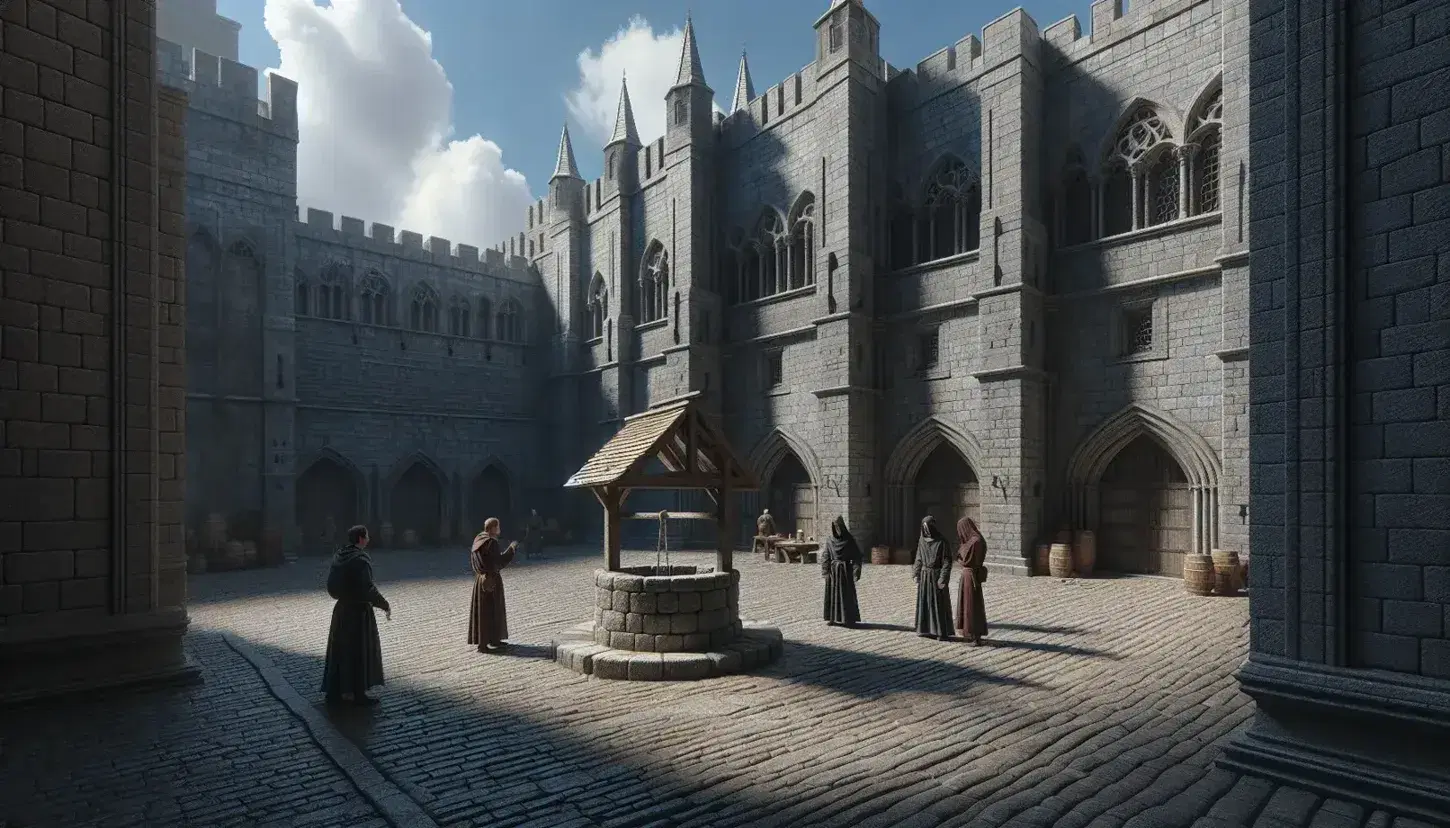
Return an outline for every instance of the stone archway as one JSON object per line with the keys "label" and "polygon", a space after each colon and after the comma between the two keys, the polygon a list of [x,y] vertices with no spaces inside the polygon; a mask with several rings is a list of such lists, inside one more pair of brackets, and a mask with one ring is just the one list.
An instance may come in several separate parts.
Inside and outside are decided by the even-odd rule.
{"label": "stone archway", "polygon": [[470,537],[482,530],[484,522],[490,517],[496,517],[508,525],[514,517],[510,483],[507,473],[496,464],[490,463],[475,476],[469,485],[466,513],[469,521]]}
{"label": "stone archway", "polygon": [[1100,521],[1097,542],[1098,566],[1105,571],[1182,577],[1183,557],[1192,547],[1193,520],[1191,487],[1181,467],[1155,438],[1141,433],[1118,452],[1104,471],[1098,487]]}
{"label": "stone archway", "polygon": [[[884,471],[886,491],[883,539],[910,548],[915,548],[920,518],[925,515],[917,504],[923,469],[929,484],[945,484],[942,498],[953,502],[952,514],[973,504],[974,511],[967,513],[980,523],[980,481],[985,472],[983,447],[970,433],[937,417],[928,417],[909,430],[898,442],[887,459]],[[950,534],[956,518],[952,516],[950,525],[944,515],[933,515],[944,533]]]}
{"label": "stone archway", "polygon": [[[1107,419],[1082,441],[1068,463],[1068,516],[1075,528],[1099,531],[1104,524],[1102,486],[1109,468],[1122,452],[1141,437],[1150,437],[1176,466],[1186,487],[1190,528],[1185,554],[1209,554],[1218,542],[1219,487],[1222,476],[1220,461],[1214,449],[1189,426],[1167,413],[1134,403]],[[1141,469],[1161,468],[1161,460],[1150,461],[1130,454],[1124,464],[1141,463]],[[1171,477],[1170,471],[1160,471],[1164,482]],[[1128,495],[1117,492],[1112,497],[1124,500]],[[1114,499],[1112,508],[1117,509],[1119,501]],[[1149,449],[1138,448],[1134,452],[1145,452]],[[1117,486],[1112,477],[1107,483]]]}
{"label": "stone archway", "polygon": [[932,514],[942,532],[948,533],[960,518],[968,517],[980,523],[980,486],[978,478],[964,456],[944,440],[926,458],[918,469],[913,486],[914,506],[913,514],[919,518]]}
{"label": "stone archway", "polygon": [[814,483],[804,466],[793,453],[787,453],[776,464],[767,489],[767,505],[775,519],[778,530],[784,534],[802,531],[809,537],[816,536],[817,501]]}
{"label": "stone archway", "polygon": [[395,543],[402,545],[407,530],[415,532],[420,545],[431,546],[439,544],[444,514],[444,488],[438,474],[427,464],[420,460],[412,463],[394,482],[390,495],[390,508],[389,515],[394,533]]}
{"label": "stone archway", "polygon": [[[749,462],[761,484],[761,490],[746,497],[741,516],[744,537],[753,536],[755,521],[762,508],[770,508],[780,532],[795,532],[798,515],[805,514],[809,518],[798,528],[818,537],[816,520],[819,508],[820,465],[809,445],[787,430],[776,426],[754,447]],[[777,509],[786,509],[790,512],[789,522]]]}
{"label": "stone archway", "polygon": [[324,456],[313,462],[299,477],[296,484],[296,505],[298,522],[304,549],[323,552],[342,543],[348,529],[359,522],[361,517],[358,512],[359,490],[356,474],[335,458]]}

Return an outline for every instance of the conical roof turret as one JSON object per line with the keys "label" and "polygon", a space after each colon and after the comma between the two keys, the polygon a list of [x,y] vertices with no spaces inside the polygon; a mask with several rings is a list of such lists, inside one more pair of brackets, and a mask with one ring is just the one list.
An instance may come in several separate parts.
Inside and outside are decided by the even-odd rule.
{"label": "conical roof turret", "polygon": [[612,136],[605,146],[623,143],[629,146],[641,146],[627,86],[627,78],[622,78],[615,125]]}
{"label": "conical roof turret", "polygon": [[704,76],[701,61],[696,43],[692,20],[688,15],[684,29],[682,50],[674,88],[692,85],[696,85],[708,88]]}
{"label": "conical roof turret", "polygon": [[562,131],[557,157],[556,167],[551,179],[566,178],[581,179],[568,130],[566,123]]}
{"label": "conical roof turret", "polygon": [[731,109],[731,113],[737,112],[747,108],[749,104],[756,96],[748,66],[746,53],[742,50],[739,66],[739,70]]}

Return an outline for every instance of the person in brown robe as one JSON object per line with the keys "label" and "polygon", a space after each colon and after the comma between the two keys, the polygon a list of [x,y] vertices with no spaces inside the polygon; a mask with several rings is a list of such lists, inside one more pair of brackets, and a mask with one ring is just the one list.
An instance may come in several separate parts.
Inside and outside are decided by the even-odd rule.
{"label": "person in brown robe", "polygon": [[351,694],[355,705],[378,705],[378,699],[365,695],[368,688],[385,684],[380,639],[373,609],[381,609],[391,618],[390,605],[374,584],[370,558],[366,551],[370,539],[367,527],[359,525],[348,530],[348,543],[336,550],[327,579],[327,591],[336,601],[332,616],[326,650],[322,688],[329,704],[339,704],[345,694]]}
{"label": "person in brown robe", "polygon": [[957,522],[958,546],[955,557],[957,563],[961,569],[960,584],[960,596],[955,619],[955,626],[958,633],[974,646],[978,646],[987,634],[987,626],[982,585],[986,578],[985,554],[987,546],[979,528],[970,518],[964,517]]}
{"label": "person in brown robe", "polygon": [[919,541],[912,573],[917,583],[916,630],[918,635],[941,640],[950,639],[952,632],[952,611],[949,584],[952,556],[945,539],[940,532],[933,517],[927,516],[922,521]]}
{"label": "person in brown robe", "polygon": [[500,520],[491,517],[485,521],[484,530],[474,538],[470,556],[472,569],[475,576],[472,597],[467,643],[477,646],[478,652],[488,652],[488,647],[504,649],[508,635],[505,598],[501,570],[513,560],[517,546],[516,541],[501,552],[498,538],[501,531]]}

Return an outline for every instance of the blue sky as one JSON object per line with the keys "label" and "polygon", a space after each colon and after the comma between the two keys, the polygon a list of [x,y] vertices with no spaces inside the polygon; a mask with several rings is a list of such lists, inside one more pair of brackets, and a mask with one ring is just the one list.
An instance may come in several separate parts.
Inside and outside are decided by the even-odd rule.
{"label": "blue sky", "polygon": [[[478,135],[502,149],[502,166],[521,172],[535,197],[543,192],[553,168],[560,127],[568,117],[581,171],[587,179],[600,174],[600,143],[566,104],[566,95],[581,85],[580,53],[590,49],[595,55],[637,15],[647,21],[657,37],[677,29],[691,10],[707,78],[720,106],[729,106],[741,48],[747,48],[757,94],[803,67],[813,56],[813,23],[829,4],[824,0],[739,0],[689,4],[673,0],[402,0],[402,13],[431,35],[432,54],[452,84],[452,139]],[[908,67],[1000,16],[1012,6],[979,0],[868,0],[868,6],[881,22],[882,55],[895,66]],[[310,11],[309,0],[218,0],[218,12],[242,23],[241,62],[261,68],[278,67],[282,56],[264,22],[264,7],[272,4]],[[1037,0],[1024,6],[1041,27],[1076,13],[1086,30],[1090,23],[1089,0]],[[650,84],[636,60],[630,64],[631,92],[637,114],[655,106],[663,118],[663,102],[642,95],[637,86]],[[311,182],[300,195],[347,199]],[[392,0],[345,0],[375,9]],[[607,96],[617,98],[617,79],[607,79]],[[298,163],[318,163],[319,153],[303,153]],[[429,222],[429,212],[407,213]],[[656,48],[651,59],[657,63],[664,50]],[[319,205],[342,212],[348,205]],[[337,177],[349,173],[339,162]],[[406,96],[405,90],[394,88],[390,94]],[[347,138],[329,135],[334,144]]]}

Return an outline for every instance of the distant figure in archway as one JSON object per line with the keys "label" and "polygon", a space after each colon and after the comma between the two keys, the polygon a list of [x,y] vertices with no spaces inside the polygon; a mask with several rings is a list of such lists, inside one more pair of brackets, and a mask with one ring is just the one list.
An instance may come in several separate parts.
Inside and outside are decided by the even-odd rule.
{"label": "distant figure in archway", "polygon": [[774,517],[770,513],[767,507],[758,518],[756,523],[758,536],[767,538],[775,536],[777,531]]}
{"label": "distant figure in archway", "polygon": [[829,625],[855,626],[861,620],[857,593],[855,585],[861,574],[861,551],[856,541],[849,531],[843,516],[837,516],[831,526],[831,535],[826,541],[821,558],[821,570],[825,579],[824,618]]}
{"label": "distant figure in archway", "polygon": [[510,543],[506,550],[500,551],[501,523],[495,516],[485,520],[484,529],[473,540],[470,557],[475,580],[473,589],[467,643],[476,646],[479,652],[487,652],[489,647],[503,650],[508,634],[505,597],[500,571],[513,560],[518,543]]}
{"label": "distant figure in archway", "polygon": [[933,517],[927,515],[922,521],[919,541],[913,568],[913,574],[917,584],[916,629],[919,636],[944,640],[951,637],[953,620],[949,586],[949,579],[952,557],[946,540],[940,532]]}
{"label": "distant figure in archway", "polygon": [[380,639],[373,608],[381,609],[391,618],[390,606],[374,584],[370,559],[366,551],[370,539],[366,526],[358,525],[348,530],[348,543],[336,551],[327,580],[327,591],[336,601],[332,616],[326,652],[322,688],[329,704],[341,703],[344,694],[350,693],[357,705],[377,705],[378,699],[365,695],[368,688],[385,684]]}
{"label": "distant figure in archway", "polygon": [[970,518],[964,517],[957,522],[957,531],[959,543],[955,558],[961,569],[960,584],[960,596],[955,621],[956,632],[974,646],[978,647],[987,634],[987,626],[982,585],[988,576],[985,562],[986,542],[977,525]]}
{"label": "distant figure in archway", "polygon": [[543,551],[544,547],[544,522],[536,510],[531,509],[527,523],[525,540],[523,546],[525,556],[530,556]]}

